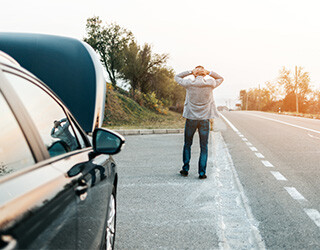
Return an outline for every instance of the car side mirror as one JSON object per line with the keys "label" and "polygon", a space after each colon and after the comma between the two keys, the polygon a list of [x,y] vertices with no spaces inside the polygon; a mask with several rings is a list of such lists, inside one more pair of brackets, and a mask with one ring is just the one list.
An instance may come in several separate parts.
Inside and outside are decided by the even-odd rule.
{"label": "car side mirror", "polygon": [[51,157],[52,157],[69,152],[72,150],[70,148],[64,141],[60,140],[59,141],[55,141],[48,149],[50,156]]}
{"label": "car side mirror", "polygon": [[115,132],[108,129],[102,128],[96,128],[93,133],[93,148],[95,153],[102,154],[109,154],[111,155],[116,154],[121,151],[121,149],[125,142],[125,138],[119,134]]}

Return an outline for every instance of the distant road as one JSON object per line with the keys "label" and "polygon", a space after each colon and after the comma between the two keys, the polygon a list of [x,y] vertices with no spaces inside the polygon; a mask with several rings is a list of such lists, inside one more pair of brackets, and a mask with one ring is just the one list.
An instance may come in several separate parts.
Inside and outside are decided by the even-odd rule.
{"label": "distant road", "polygon": [[261,235],[265,242],[267,249],[320,249],[320,129],[320,120],[317,120],[259,112],[251,112],[239,111],[237,112],[221,112],[228,121],[216,120],[216,129],[221,131],[227,145],[241,182],[247,195],[254,216],[260,223],[259,227]]}

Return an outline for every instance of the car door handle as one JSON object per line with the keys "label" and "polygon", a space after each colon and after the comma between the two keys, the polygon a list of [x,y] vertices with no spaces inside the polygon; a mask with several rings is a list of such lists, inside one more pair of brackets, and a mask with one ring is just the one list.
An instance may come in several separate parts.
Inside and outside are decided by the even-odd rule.
{"label": "car door handle", "polygon": [[8,235],[2,235],[1,238],[1,243],[2,241],[5,245],[3,249],[2,247],[2,250],[9,250],[16,249],[17,245],[17,241],[12,236]]}

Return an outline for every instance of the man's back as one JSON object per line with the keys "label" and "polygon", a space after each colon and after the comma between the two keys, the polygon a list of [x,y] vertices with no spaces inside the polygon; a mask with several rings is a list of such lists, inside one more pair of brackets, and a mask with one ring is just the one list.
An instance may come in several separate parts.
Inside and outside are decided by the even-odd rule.
{"label": "man's back", "polygon": [[224,79],[214,72],[210,72],[210,76],[217,77],[216,79],[212,78],[206,79],[202,76],[198,76],[194,79],[184,79],[184,77],[192,74],[192,71],[186,71],[174,76],[177,83],[186,88],[186,95],[183,116],[188,119],[196,120],[211,119],[219,116],[218,115],[213,96],[213,89],[220,85]]}

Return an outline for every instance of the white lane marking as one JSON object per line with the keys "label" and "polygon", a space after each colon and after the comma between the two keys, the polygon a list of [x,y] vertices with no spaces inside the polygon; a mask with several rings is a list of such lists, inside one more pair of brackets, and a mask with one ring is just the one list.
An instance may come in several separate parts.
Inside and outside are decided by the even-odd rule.
{"label": "white lane marking", "polygon": [[[302,204],[307,204],[308,201],[304,198],[304,196],[297,191],[296,188],[292,187],[284,187],[285,189],[293,199],[297,200]],[[319,227],[320,227],[320,214],[318,210],[314,209],[308,209],[304,208],[305,213],[309,216],[310,219],[314,221],[315,224]],[[274,121],[285,124],[291,126],[299,128],[320,134],[320,131],[315,130],[306,128],[288,123],[269,118],[267,118],[257,115],[249,114],[251,115],[259,117],[265,119]],[[276,171],[270,171],[274,176],[277,180],[287,181],[287,180],[280,172]],[[238,135],[242,134],[221,114],[223,118]],[[275,167],[268,161],[266,161],[262,160],[261,162],[267,167]],[[309,136],[313,138],[320,139],[320,138],[314,136],[308,133]],[[246,141],[247,146],[252,146],[251,142]],[[258,157],[263,154],[257,153],[255,153]],[[260,236],[259,231],[258,232],[258,236]],[[253,147],[250,147],[251,151]],[[241,138],[244,139],[246,138]]]}
{"label": "white lane marking", "polygon": [[263,155],[260,153],[255,153],[255,155],[259,158],[265,158],[264,155]]}
{"label": "white lane marking", "polygon": [[306,200],[303,196],[303,195],[299,193],[296,189],[297,188],[291,187],[284,187],[291,197],[296,200],[302,200],[306,201]]}
{"label": "white lane marking", "polygon": [[239,134],[240,133],[238,129],[223,115],[220,113],[220,115],[228,124],[233,130]]}
{"label": "white lane marking", "polygon": [[[220,132],[214,134],[215,138],[212,141],[213,154],[215,157],[215,162],[212,169],[212,174],[213,178],[209,178],[207,182],[209,191],[205,189],[206,194],[210,194],[212,192],[216,200],[216,204],[215,207],[219,207],[215,213],[215,220],[218,226],[217,234],[221,243],[219,243],[219,249],[266,249],[258,228],[259,222],[254,217],[252,213],[249,201],[245,193],[242,185],[239,179],[238,175],[227,146]],[[199,196],[199,190],[196,190],[197,195]],[[230,213],[225,213],[225,211],[233,211]],[[234,227],[235,223],[238,224],[236,228]],[[217,186],[219,182],[222,186]],[[213,211],[211,207],[209,211]],[[230,179],[231,175],[233,178]]]}
{"label": "white lane marking", "polygon": [[239,134],[239,136],[243,138],[244,136],[245,135]]}
{"label": "white lane marking", "polygon": [[304,209],[304,210],[308,216],[309,216],[311,220],[313,220],[315,224],[319,227],[320,227],[320,214],[318,210],[314,209]]}
{"label": "white lane marking", "polygon": [[248,147],[253,151],[258,151],[256,147]]}
{"label": "white lane marking", "polygon": [[264,117],[259,115],[253,114],[248,114],[250,115],[262,118],[263,119],[274,121],[280,123],[294,127],[309,131],[320,134],[320,131],[304,127],[296,125],[286,122],[270,118]]}
{"label": "white lane marking", "polygon": [[246,138],[242,138],[243,141],[247,142],[248,140]]}
{"label": "white lane marking", "polygon": [[270,171],[271,173],[277,180],[282,181],[287,181],[287,180],[280,172],[276,171]]}
{"label": "white lane marking", "polygon": [[264,160],[260,161],[267,167],[275,167],[268,161]]}
{"label": "white lane marking", "polygon": [[308,136],[312,137],[310,138],[320,139],[319,137],[315,136],[312,135],[308,133]]}

